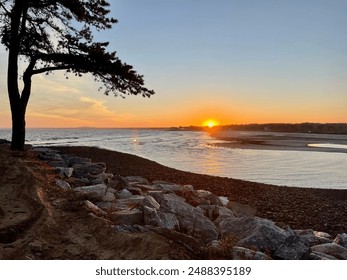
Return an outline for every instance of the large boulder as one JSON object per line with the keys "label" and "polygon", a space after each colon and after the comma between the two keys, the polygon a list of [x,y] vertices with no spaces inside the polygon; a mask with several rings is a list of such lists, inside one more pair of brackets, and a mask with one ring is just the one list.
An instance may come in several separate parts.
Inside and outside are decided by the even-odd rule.
{"label": "large boulder", "polygon": [[309,242],[305,238],[295,235],[289,235],[284,241],[276,251],[273,256],[274,259],[290,260],[294,260],[309,259],[310,253],[310,246]]}
{"label": "large boulder", "polygon": [[221,238],[232,236],[239,240],[237,243],[238,246],[247,248],[258,251],[265,252],[268,254],[276,252],[290,234],[283,229],[276,226],[272,221],[265,219],[254,217],[243,217],[239,218],[230,218],[222,220],[219,224]]}
{"label": "large boulder", "polygon": [[343,260],[347,260],[347,248],[346,248],[335,243],[326,243],[324,244],[316,245],[312,247],[311,246],[312,253],[321,253],[335,257],[337,259]]}
{"label": "large boulder", "polygon": [[74,170],[73,174],[77,177],[91,177],[89,176],[100,174],[105,172],[106,170],[106,164],[102,162],[98,163],[82,164],[75,164],[72,166]]}
{"label": "large boulder", "polygon": [[213,222],[203,215],[202,211],[194,207],[187,203],[180,197],[176,195],[172,194],[164,194],[162,199],[160,205],[164,212],[172,213],[176,216],[178,220],[180,225],[181,231],[191,236],[195,236],[208,243],[212,241],[218,239],[218,232]]}
{"label": "large boulder", "polygon": [[179,222],[175,215],[171,213],[165,213],[158,211],[154,208],[148,207],[149,206],[144,206],[142,212],[143,210],[144,216],[144,223],[147,225],[151,225],[155,226],[169,229],[174,230],[178,230],[180,229]]}
{"label": "large boulder", "polygon": [[322,234],[317,234],[317,232],[311,229],[306,229],[304,230],[294,230],[294,232],[296,235],[306,239],[309,243],[311,247],[312,246],[326,243],[330,243],[332,242],[331,239],[325,238],[327,237],[322,237]]}
{"label": "large boulder", "polygon": [[84,194],[85,198],[93,202],[98,201],[113,201],[115,200],[115,196],[112,192],[108,191],[108,187],[106,185],[102,184],[98,184],[98,185],[87,186],[74,188],[73,190],[80,193]]}
{"label": "large boulder", "polygon": [[110,219],[116,224],[131,225],[142,225],[143,223],[143,212],[140,210],[136,208],[132,209],[127,209],[114,212],[109,215]]}
{"label": "large boulder", "polygon": [[347,248],[347,234],[345,233],[341,233],[343,234],[339,234],[335,237],[334,242],[335,243],[343,247]]}

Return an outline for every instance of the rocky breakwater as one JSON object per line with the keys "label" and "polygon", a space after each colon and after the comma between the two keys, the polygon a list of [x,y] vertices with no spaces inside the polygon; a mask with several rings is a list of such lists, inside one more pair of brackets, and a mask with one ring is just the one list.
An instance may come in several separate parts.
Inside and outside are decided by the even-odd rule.
{"label": "rocky breakwater", "polygon": [[65,191],[77,192],[82,195],[84,206],[88,208],[92,215],[104,218],[110,221],[115,231],[127,232],[142,231],[154,231],[174,240],[195,253],[199,252],[203,255],[218,256],[233,259],[250,259],[259,260],[282,259],[286,260],[305,259],[318,260],[347,259],[347,233],[342,233],[334,237],[326,233],[316,231],[312,229],[294,230],[277,226],[273,221],[255,216],[255,209],[249,206],[229,201],[227,197],[219,197],[208,191],[196,190],[190,185],[180,185],[168,182],[155,181],[150,183],[144,178],[136,176],[124,177],[106,172],[106,163],[92,163],[90,159],[64,154],[52,149],[44,148],[33,148],[39,153],[39,157],[53,167],[58,174],[56,181],[56,185]]}

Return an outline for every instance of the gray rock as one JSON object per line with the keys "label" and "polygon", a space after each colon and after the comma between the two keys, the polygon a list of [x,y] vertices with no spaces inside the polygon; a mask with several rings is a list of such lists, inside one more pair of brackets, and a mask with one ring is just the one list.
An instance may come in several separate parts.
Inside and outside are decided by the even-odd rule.
{"label": "gray rock", "polygon": [[151,208],[147,206],[143,206],[144,219],[144,223],[147,225],[151,225],[169,229],[174,230],[178,230],[180,229],[179,224],[179,222],[174,214],[170,213],[168,213],[158,212],[155,208]]}
{"label": "gray rock", "polygon": [[126,189],[134,195],[143,195],[143,193],[141,189],[141,188],[135,186],[131,186]]}
{"label": "gray rock", "polygon": [[126,189],[122,189],[122,190],[118,192],[118,194],[119,198],[120,198],[122,199],[131,197],[133,194],[129,191]]}
{"label": "gray rock", "polygon": [[320,252],[312,252],[309,257],[310,260],[337,260],[336,258],[330,255],[325,254]]}
{"label": "gray rock", "polygon": [[76,157],[72,157],[70,158],[68,163],[70,167],[71,167],[76,164],[91,164],[91,160],[90,158]]}
{"label": "gray rock", "polygon": [[347,248],[346,248],[335,243],[327,243],[323,244],[317,245],[311,247],[312,253],[317,253],[317,252],[332,256],[336,258],[337,259],[343,260],[347,260]]}
{"label": "gray rock", "polygon": [[237,217],[254,217],[256,212],[256,208],[249,205],[244,204],[230,201],[229,202],[226,207],[233,211],[234,215]]}
{"label": "gray rock", "polygon": [[59,175],[59,176],[69,178],[71,177],[73,172],[73,168],[65,167],[56,167],[55,170]]}
{"label": "gray rock", "polygon": [[143,212],[136,208],[133,209],[129,210],[122,210],[115,212],[111,213],[110,216],[111,221],[112,221],[117,224],[132,225],[139,224],[137,225],[142,225],[143,223]]}
{"label": "gray rock", "polygon": [[75,188],[74,191],[79,192],[84,194],[86,198],[87,199],[94,202],[95,201],[111,201],[115,200],[115,198],[114,194],[108,191],[107,190],[107,186],[103,184],[99,184],[97,185],[96,185],[80,187]]}
{"label": "gray rock", "polygon": [[89,185],[89,180],[86,178],[79,178],[71,177],[67,179],[68,183],[75,188],[77,187],[81,187]]}
{"label": "gray rock", "polygon": [[347,248],[347,234],[345,233],[341,233],[343,234],[338,234],[334,240],[333,242],[343,247]]}
{"label": "gray rock", "polygon": [[271,257],[259,251],[255,251],[247,248],[236,246],[231,250],[231,258],[234,260],[271,260]]}
{"label": "gray rock", "polygon": [[229,201],[228,197],[222,196],[217,197],[219,198],[221,205],[225,207],[229,202]]}
{"label": "gray rock", "polygon": [[84,200],[84,206],[85,204],[86,208],[93,212],[94,214],[99,215],[106,215],[106,212],[101,209],[96,205],[90,201],[86,200],[85,202]]}
{"label": "gray rock", "polygon": [[40,154],[39,157],[41,160],[50,161],[64,161],[61,155],[57,153],[53,152],[44,152]]}
{"label": "gray rock", "polygon": [[290,260],[294,260],[309,259],[310,251],[310,245],[308,241],[304,238],[297,235],[290,235],[285,239],[283,244],[277,249],[273,256],[274,259]]}
{"label": "gray rock", "polygon": [[223,219],[230,218],[234,218],[235,217],[232,211],[229,209],[225,207],[214,205],[199,205],[197,208],[202,210],[204,215],[214,222],[217,218],[219,221]]}
{"label": "gray rock", "polygon": [[181,197],[173,194],[164,194],[163,199],[160,204],[164,212],[171,213],[175,215],[179,222],[181,230],[186,234],[200,238],[207,243],[218,238],[218,233],[216,228],[214,224],[197,209],[184,201]]}
{"label": "gray rock", "polygon": [[66,182],[65,181],[60,179],[56,179],[55,181],[56,185],[62,189],[66,190],[70,190],[71,188],[70,184]]}
{"label": "gray rock", "polygon": [[139,206],[142,207],[146,207],[144,206],[148,207],[158,210],[160,207],[160,205],[153,197],[149,196],[145,196],[145,197],[141,202],[140,200]]}
{"label": "gray rock", "polygon": [[323,232],[317,231],[313,231],[313,232],[316,237],[330,239],[328,240],[332,240],[332,236],[330,234]]}
{"label": "gray rock", "polygon": [[147,179],[144,178],[139,176],[128,176],[124,178],[129,184],[130,185],[136,185],[138,184],[143,185],[147,185],[149,184]]}
{"label": "gray rock", "polygon": [[74,175],[77,177],[89,177],[92,175],[103,173],[106,171],[106,167],[105,163],[99,162],[101,163],[80,164],[75,164],[72,166],[74,170]]}
{"label": "gray rock", "polygon": [[239,240],[237,244],[238,246],[243,247],[250,248],[250,249],[268,253],[269,252],[274,253],[281,245],[290,234],[283,229],[276,226],[272,221],[255,217],[242,217],[240,218],[231,218],[222,220],[219,225],[221,237],[233,236]]}
{"label": "gray rock", "polygon": [[315,235],[315,231],[311,229],[306,229],[304,230],[294,230],[294,233],[299,236],[304,238],[309,242],[310,246],[312,246],[327,243],[331,243],[331,239],[328,239],[323,237],[319,237]]}

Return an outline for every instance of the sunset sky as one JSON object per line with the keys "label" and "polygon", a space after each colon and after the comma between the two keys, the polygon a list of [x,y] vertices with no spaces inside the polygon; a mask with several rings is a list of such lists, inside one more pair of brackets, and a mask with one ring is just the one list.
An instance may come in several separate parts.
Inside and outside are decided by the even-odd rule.
{"label": "sunset sky", "polygon": [[[110,41],[110,50],[116,50],[120,59],[134,66],[139,73],[144,75],[147,87],[157,92],[151,99],[131,95],[125,99],[106,96],[97,91],[98,86],[89,75],[79,78],[71,77],[67,81],[62,72],[47,76],[35,76],[33,80],[32,96],[29,102],[27,113],[27,127],[158,127],[200,125],[210,118],[222,124],[282,122],[347,122],[347,0],[341,0],[145,0],[111,0],[112,15],[120,21],[112,30],[96,34],[95,40]],[[0,47],[0,127],[11,127],[9,106],[6,87],[7,55],[5,49]]]}

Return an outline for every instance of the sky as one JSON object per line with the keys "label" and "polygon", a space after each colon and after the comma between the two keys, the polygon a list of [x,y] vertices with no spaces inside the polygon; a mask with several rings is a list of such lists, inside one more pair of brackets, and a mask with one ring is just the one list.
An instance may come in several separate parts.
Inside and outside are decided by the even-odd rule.
{"label": "sky", "polygon": [[[62,72],[47,76],[34,76],[31,98],[27,110],[27,127],[162,127],[200,125],[211,119],[222,125],[233,124],[282,122],[289,123],[312,122],[347,122],[347,31],[347,0],[135,0],[110,0],[111,15],[120,21],[110,30],[95,34],[95,40],[110,42],[109,51],[116,50],[119,59],[134,66],[138,73],[144,75],[146,86],[157,93],[150,98],[138,96],[129,96],[124,99],[118,97],[106,96],[97,90],[99,86],[89,75],[80,78],[70,77],[67,81]],[[11,127],[11,120],[6,85],[7,52],[0,47],[0,127]]]}

